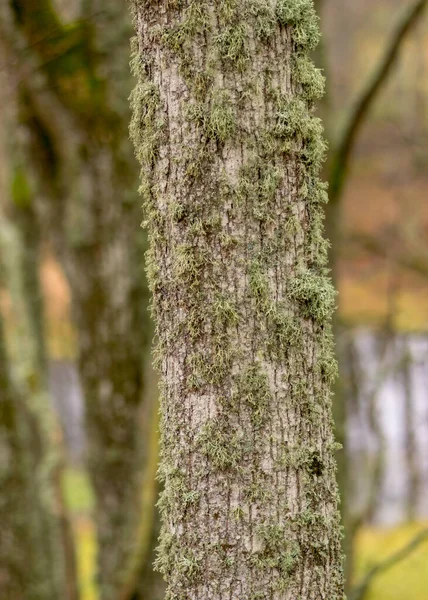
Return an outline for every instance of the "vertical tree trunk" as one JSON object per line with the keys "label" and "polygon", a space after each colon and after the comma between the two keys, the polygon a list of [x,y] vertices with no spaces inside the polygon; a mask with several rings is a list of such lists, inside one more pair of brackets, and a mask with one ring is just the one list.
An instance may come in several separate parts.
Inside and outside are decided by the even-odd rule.
{"label": "vertical tree trunk", "polygon": [[74,600],[77,596],[70,594],[65,575],[65,557],[61,537],[60,525],[52,493],[51,481],[47,481],[46,470],[48,465],[45,441],[36,418],[29,409],[11,375],[6,352],[2,318],[0,314],[0,482],[2,493],[0,504],[0,516],[2,527],[0,542],[0,598],[7,600],[51,600],[56,597]]}
{"label": "vertical tree trunk", "polygon": [[402,378],[404,397],[405,454],[406,470],[408,481],[406,504],[406,516],[409,522],[416,520],[417,515],[418,503],[420,492],[420,481],[416,433],[416,410],[412,380],[413,359],[409,340],[404,338],[404,353],[402,369]]}
{"label": "vertical tree trunk", "polygon": [[9,74],[19,111],[20,126],[25,129],[27,165],[37,185],[36,210],[46,236],[51,242],[69,280],[78,339],[79,368],[85,400],[89,468],[96,498],[100,593],[102,600],[123,599],[140,568],[142,518],[151,522],[153,510],[142,516],[142,473],[146,452],[141,411],[145,389],[143,371],[151,336],[151,329],[147,313],[147,290],[141,260],[143,242],[138,229],[139,207],[136,192],[138,172],[128,138],[130,73],[128,65],[130,20],[119,0],[87,0],[74,24],[63,24],[56,6],[49,0],[10,0],[0,7],[1,40],[11,55]]}
{"label": "vertical tree trunk", "polygon": [[[17,166],[12,177],[11,200],[6,209],[11,222],[2,214],[3,226],[9,233],[3,236],[1,247],[5,257],[4,264],[8,289],[19,325],[14,332],[14,340],[18,349],[16,353],[17,372],[21,374],[18,386],[8,374],[7,388],[14,399],[15,406],[13,412],[16,423],[15,439],[20,450],[22,465],[14,464],[11,470],[12,478],[14,469],[24,497],[28,494],[27,503],[34,503],[34,509],[24,508],[19,516],[24,527],[28,528],[31,551],[41,556],[31,558],[39,565],[44,564],[44,573],[39,568],[42,583],[38,584],[24,578],[24,596],[49,599],[58,594],[66,600],[77,600],[78,594],[73,539],[61,487],[62,464],[58,430],[49,401],[47,387],[47,363],[43,327],[43,307],[39,276],[39,234],[33,208],[33,199],[24,172]],[[28,569],[24,551],[19,551],[23,559],[22,570]],[[10,371],[6,365],[5,372]]]}
{"label": "vertical tree trunk", "polygon": [[134,114],[131,130],[142,166],[143,190],[150,236],[149,271],[157,329],[157,359],[162,377],[162,527],[158,564],[167,581],[167,599],[313,599],[338,600],[343,596],[339,523],[332,428],[330,386],[336,373],[330,323],[336,295],[326,274],[326,245],[322,233],[322,205],[327,196],[317,177],[324,152],[321,123],[310,114],[314,100],[322,94],[323,80],[307,57],[319,38],[312,0],[243,0],[159,2],[134,2],[137,43],[134,64],[140,79],[132,98]]}
{"label": "vertical tree trunk", "polygon": [[44,309],[40,277],[41,255],[41,238],[34,206],[34,199],[24,171],[20,166],[15,166],[12,184],[11,205],[10,209],[13,225],[17,232],[17,252],[20,259],[12,267],[16,273],[15,278],[19,280],[18,284],[20,298],[16,297],[14,301],[15,306],[22,304],[21,321],[27,321],[21,344],[23,349],[21,356],[27,354],[28,364],[27,368],[32,381],[31,385],[33,396],[37,393],[40,398],[40,405],[35,418],[35,424],[44,442],[43,460],[48,477],[46,483],[52,497],[51,501],[54,506],[55,515],[50,516],[51,523],[46,523],[46,532],[53,529],[54,550],[50,567],[55,573],[55,565],[60,560],[63,591],[66,600],[75,600],[79,599],[76,558],[72,529],[62,489],[63,459],[63,448],[58,433],[59,426],[52,412],[52,406],[49,401],[48,380],[48,362],[44,326]]}

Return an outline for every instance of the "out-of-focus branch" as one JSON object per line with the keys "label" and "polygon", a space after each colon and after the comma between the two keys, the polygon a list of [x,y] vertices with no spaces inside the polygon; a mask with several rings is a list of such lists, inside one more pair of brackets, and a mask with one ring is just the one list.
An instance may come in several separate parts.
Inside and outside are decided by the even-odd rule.
{"label": "out-of-focus branch", "polygon": [[413,272],[426,278],[428,278],[428,254],[418,254],[402,252],[391,252],[387,242],[380,240],[373,236],[367,234],[359,233],[352,236],[352,241],[356,242],[361,247],[372,254],[376,255],[383,258],[387,258],[391,260],[399,266]]}
{"label": "out-of-focus branch", "polygon": [[[12,39],[19,39],[20,44],[15,44],[13,63],[27,70],[27,78],[19,77],[17,83],[27,85],[27,79],[35,80],[41,74],[46,81],[50,92],[68,110],[85,130],[108,127],[112,129],[117,125],[117,116],[108,107],[106,100],[107,81],[98,74],[100,56],[94,44],[94,25],[93,18],[100,15],[100,10],[65,26],[50,0],[7,0],[0,12],[0,26],[13,34]],[[11,71],[11,60],[9,56],[3,68]],[[28,68],[31,63],[34,68]]]}
{"label": "out-of-focus branch", "polygon": [[379,62],[365,84],[354,102],[344,127],[336,143],[333,147],[329,171],[330,195],[330,203],[339,203],[343,188],[351,154],[356,138],[368,112],[391,71],[404,41],[421,16],[427,4],[428,0],[415,0],[410,7],[406,8],[393,33]]}
{"label": "out-of-focus branch", "polygon": [[384,561],[376,565],[371,569],[360,583],[350,592],[348,600],[364,600],[374,579],[380,574],[390,569],[408,557],[413,551],[417,549],[420,544],[428,540],[428,529],[425,529],[415,536],[403,547],[389,557]]}

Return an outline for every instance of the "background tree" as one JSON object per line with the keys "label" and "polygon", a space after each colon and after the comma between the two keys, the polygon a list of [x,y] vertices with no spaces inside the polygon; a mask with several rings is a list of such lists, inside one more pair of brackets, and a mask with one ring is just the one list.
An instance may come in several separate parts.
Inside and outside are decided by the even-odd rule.
{"label": "background tree", "polygon": [[132,98],[134,113],[131,130],[142,169],[142,188],[150,237],[149,272],[157,331],[157,357],[162,377],[162,477],[165,488],[160,501],[163,519],[158,565],[168,582],[167,598],[288,597],[339,599],[343,594],[330,396],[330,386],[336,372],[329,324],[336,297],[326,273],[327,246],[322,234],[322,216],[326,193],[317,176],[325,151],[320,121],[310,114],[314,101],[322,95],[324,81],[307,56],[318,40],[317,20],[311,0],[273,2],[224,0],[220,2],[180,2],[161,5],[157,2],[134,2],[137,39],[133,65],[140,78]]}
{"label": "background tree", "polygon": [[[138,227],[137,172],[128,142],[128,102],[129,85],[128,52],[130,19],[118,2],[88,2],[67,6],[67,14],[63,14],[48,0],[4,2],[1,17],[2,40],[6,54],[11,94],[17,106],[16,117],[25,133],[22,146],[35,189],[32,209],[37,216],[45,239],[49,240],[66,273],[72,293],[73,309],[78,335],[79,368],[85,399],[89,470],[96,497],[100,586],[102,598],[127,597],[132,591],[143,554],[143,539],[149,539],[154,508],[148,508],[142,521],[142,472],[145,454],[151,450],[146,444],[141,410],[145,389],[146,352],[150,338],[150,328],[146,312],[147,296],[141,258],[144,239]],[[146,406],[147,417],[153,407]],[[110,60],[113,53],[118,62]]]}
{"label": "background tree", "polygon": [[[358,92],[352,99],[343,120],[344,124],[338,128],[332,113],[333,107],[329,101],[331,93],[327,90],[326,101],[322,107],[322,114],[328,126],[327,131],[330,147],[324,175],[329,183],[329,190],[330,201],[326,208],[326,224],[327,236],[331,243],[329,255],[329,259],[333,280],[337,285],[339,278],[339,259],[342,254],[343,230],[343,202],[345,186],[349,173],[352,154],[360,131],[366,122],[374,103],[385,85],[395,66],[404,42],[420,19],[427,4],[427,0],[415,0],[404,7],[377,63],[373,66]],[[345,366],[342,360],[346,353],[342,346],[343,326],[337,317],[334,322],[338,349],[340,379],[336,383],[335,390],[334,413],[336,429],[336,436],[343,449],[338,451],[338,479],[341,496],[341,509],[345,532],[344,545],[346,560],[346,581],[351,584],[353,577],[354,565],[353,563],[355,536],[359,527],[363,521],[361,514],[355,514],[348,501],[348,470],[346,429],[347,415],[346,398],[350,396],[346,388]],[[325,38],[317,56],[317,62],[329,73],[327,42]],[[327,0],[317,0],[316,5],[319,15],[326,8]]]}
{"label": "background tree", "polygon": [[78,596],[76,575],[67,517],[63,509],[61,490],[57,486],[55,472],[59,467],[52,441],[52,434],[47,416],[40,413],[45,408],[43,390],[38,389],[39,384],[37,378],[40,373],[27,371],[28,382],[18,380],[12,374],[6,350],[6,342],[2,317],[0,313],[0,481],[2,492],[0,511],[2,526],[0,549],[0,593],[2,598],[18,600],[50,600],[54,597],[60,597],[66,600],[76,600]]}

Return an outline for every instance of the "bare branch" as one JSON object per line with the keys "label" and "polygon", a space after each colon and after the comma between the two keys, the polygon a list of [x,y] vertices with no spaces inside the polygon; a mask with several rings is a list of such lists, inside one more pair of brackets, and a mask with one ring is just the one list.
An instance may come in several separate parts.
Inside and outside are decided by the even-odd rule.
{"label": "bare branch", "polygon": [[386,241],[367,234],[359,233],[352,236],[352,241],[357,243],[368,252],[383,258],[387,258],[391,260],[401,267],[428,279],[428,254],[400,253],[392,251],[391,245]]}
{"label": "bare branch", "polygon": [[374,579],[380,574],[390,569],[408,557],[413,551],[417,549],[419,545],[428,540],[428,529],[424,529],[410,540],[407,544],[389,557],[384,561],[374,566],[367,574],[361,582],[350,592],[348,600],[364,600]]}
{"label": "bare branch", "polygon": [[330,203],[339,203],[347,172],[351,153],[360,129],[374,101],[392,69],[404,41],[421,16],[427,4],[428,0],[415,0],[410,7],[405,9],[378,64],[356,99],[350,111],[346,124],[332,153],[329,182],[330,186]]}

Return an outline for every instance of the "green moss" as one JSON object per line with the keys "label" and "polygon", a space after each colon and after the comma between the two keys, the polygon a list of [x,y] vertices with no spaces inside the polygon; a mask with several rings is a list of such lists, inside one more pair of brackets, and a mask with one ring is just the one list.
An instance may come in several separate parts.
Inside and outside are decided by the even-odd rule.
{"label": "green moss", "polygon": [[313,319],[319,323],[323,323],[327,321],[331,318],[335,305],[336,292],[329,278],[306,270],[295,276],[289,283],[288,292],[289,298],[297,302],[304,317]]}

